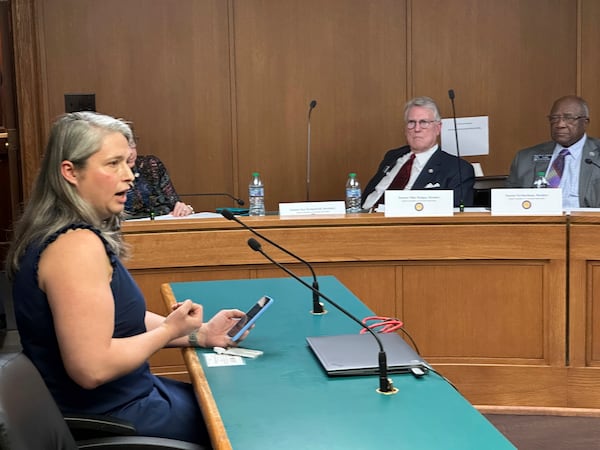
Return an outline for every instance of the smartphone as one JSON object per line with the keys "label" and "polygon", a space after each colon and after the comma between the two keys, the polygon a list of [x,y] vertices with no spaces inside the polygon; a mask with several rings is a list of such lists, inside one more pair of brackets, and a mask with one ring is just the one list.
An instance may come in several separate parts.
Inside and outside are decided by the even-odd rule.
{"label": "smartphone", "polygon": [[234,342],[237,342],[241,337],[258,319],[273,302],[272,298],[268,296],[263,296],[256,302],[243,318],[242,318],[227,332]]}

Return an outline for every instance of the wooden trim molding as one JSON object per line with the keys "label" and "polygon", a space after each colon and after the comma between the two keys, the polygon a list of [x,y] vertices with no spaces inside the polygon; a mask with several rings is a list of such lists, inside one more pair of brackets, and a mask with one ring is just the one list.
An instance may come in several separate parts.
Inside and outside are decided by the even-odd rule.
{"label": "wooden trim molding", "polygon": [[35,0],[13,0],[12,7],[13,40],[14,44],[16,92],[20,148],[21,170],[21,179],[24,199],[28,198],[34,180],[38,170],[44,146],[45,125],[43,92],[38,41],[39,20],[36,20]]}
{"label": "wooden trim molding", "polygon": [[[196,352],[194,348],[182,348],[182,353],[191,379],[198,397],[198,401],[201,409],[215,450],[231,450],[232,448],[211,390]],[[172,306],[177,302],[171,289],[170,284],[166,283],[161,285],[161,294],[166,306],[170,310]]]}
{"label": "wooden trim molding", "polygon": [[600,409],[588,408],[576,408],[554,407],[543,407],[521,406],[504,406],[482,405],[475,405],[476,409],[483,414],[499,414],[522,415],[542,415],[561,416],[565,417],[569,416],[582,417],[600,417]]}

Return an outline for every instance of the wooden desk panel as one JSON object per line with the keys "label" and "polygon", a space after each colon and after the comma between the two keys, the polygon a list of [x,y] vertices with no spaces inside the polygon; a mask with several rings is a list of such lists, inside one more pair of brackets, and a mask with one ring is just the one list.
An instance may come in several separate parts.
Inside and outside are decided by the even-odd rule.
{"label": "wooden desk panel", "polygon": [[569,392],[568,406],[600,408],[600,243],[597,237],[600,232],[600,214],[577,212],[570,217],[569,236],[569,358],[568,384]]}
{"label": "wooden desk panel", "polygon": [[[281,219],[275,216],[243,218],[245,222],[311,263],[318,275],[334,275],[376,313],[402,318],[424,357],[442,371],[456,377],[458,387],[468,399],[479,404],[565,406],[565,390],[548,387],[562,385],[566,354],[566,219],[562,217],[493,217],[485,213],[463,213],[454,217],[421,219],[387,218],[380,214],[363,214],[339,218]],[[224,219],[185,220],[134,222],[124,224],[125,239],[133,248],[133,255],[127,264],[146,296],[150,310],[165,312],[159,289],[162,283],[194,280],[283,277],[288,276],[245,243],[252,234],[235,223]],[[185,370],[181,357],[172,351],[167,357],[160,351],[152,360],[154,372],[179,377]],[[303,277],[310,272],[286,254],[265,243],[262,249]],[[544,390],[531,392],[531,379],[543,372]],[[487,386],[489,379],[495,379],[495,388]],[[310,293],[307,289],[307,308],[310,308]]]}
{"label": "wooden desk panel", "polygon": [[403,311],[399,315],[404,319],[406,329],[415,331],[413,336],[419,344],[421,352],[429,358],[442,359],[446,358],[457,362],[465,358],[491,363],[500,363],[515,358],[524,364],[562,364],[563,360],[552,361],[544,350],[545,324],[544,312],[546,311],[543,293],[544,264],[520,264],[516,262],[506,264],[478,262],[474,264],[465,264],[410,266],[403,267]]}

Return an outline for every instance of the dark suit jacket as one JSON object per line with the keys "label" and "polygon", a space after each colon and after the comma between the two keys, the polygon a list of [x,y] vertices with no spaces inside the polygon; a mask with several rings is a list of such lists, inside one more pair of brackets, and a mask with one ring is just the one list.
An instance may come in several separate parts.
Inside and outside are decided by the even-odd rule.
{"label": "dark suit jacket", "polygon": [[[504,184],[509,188],[528,188],[533,187],[534,178],[539,171],[546,171],[556,143],[552,141],[521,150],[517,153],[512,162],[509,176]],[[600,140],[588,136],[582,150],[582,159],[579,178],[579,201],[580,207],[591,207],[596,208],[600,207],[600,168],[591,164],[584,163],[586,159],[591,159],[595,164],[600,165]]]}
{"label": "dark suit jacket", "polygon": [[[424,189],[429,184],[440,184],[434,189],[447,190],[454,189],[454,206],[460,206],[461,196],[465,206],[472,206],[474,199],[474,170],[471,164],[445,152],[438,148],[430,158],[413,185],[412,190]],[[365,187],[362,196],[363,205],[367,197],[375,188],[388,171],[395,166],[397,159],[410,151],[409,145],[400,148],[389,150],[385,155],[377,171]],[[460,162],[460,178],[458,166]]]}

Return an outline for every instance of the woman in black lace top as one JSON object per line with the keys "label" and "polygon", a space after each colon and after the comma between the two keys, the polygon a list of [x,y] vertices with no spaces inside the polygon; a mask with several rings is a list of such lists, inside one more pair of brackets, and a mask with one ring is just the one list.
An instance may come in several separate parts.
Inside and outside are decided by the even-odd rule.
{"label": "woman in black lace top", "polygon": [[127,163],[134,173],[135,178],[133,187],[127,194],[125,209],[128,218],[137,218],[150,217],[169,214],[180,217],[194,213],[193,207],[181,202],[165,166],[159,158],[152,155],[138,155],[136,139],[130,143],[131,153]]}

